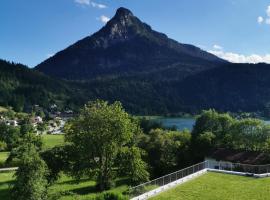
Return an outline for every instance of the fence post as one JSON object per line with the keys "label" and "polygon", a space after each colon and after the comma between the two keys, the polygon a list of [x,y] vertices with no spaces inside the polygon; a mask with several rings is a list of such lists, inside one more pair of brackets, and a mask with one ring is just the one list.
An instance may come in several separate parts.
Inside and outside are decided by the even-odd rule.
{"label": "fence post", "polygon": [[162,186],[164,186],[164,177],[162,178],[163,182]]}

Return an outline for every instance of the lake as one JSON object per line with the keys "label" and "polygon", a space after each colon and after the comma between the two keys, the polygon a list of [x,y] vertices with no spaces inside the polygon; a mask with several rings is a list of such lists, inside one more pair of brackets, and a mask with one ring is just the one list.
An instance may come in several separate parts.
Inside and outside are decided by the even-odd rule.
{"label": "lake", "polygon": [[[154,120],[160,122],[164,125],[164,126],[169,127],[175,126],[180,131],[185,129],[192,130],[193,126],[195,123],[195,118],[169,118],[165,117],[163,118],[158,118]],[[270,124],[270,120],[265,120],[263,121],[267,124]]]}
{"label": "lake", "polygon": [[158,118],[154,120],[160,122],[165,126],[167,127],[171,127],[173,126],[177,127],[178,130],[183,130],[185,129],[192,130],[193,126],[195,123],[195,119],[193,118],[169,118],[163,117],[165,118]]}

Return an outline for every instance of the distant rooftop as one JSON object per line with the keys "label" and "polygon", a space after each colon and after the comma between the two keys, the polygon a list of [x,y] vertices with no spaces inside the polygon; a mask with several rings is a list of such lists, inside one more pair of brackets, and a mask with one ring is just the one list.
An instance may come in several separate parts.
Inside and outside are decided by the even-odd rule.
{"label": "distant rooftop", "polygon": [[212,158],[218,161],[226,161],[235,163],[252,164],[269,164],[270,162],[270,157],[268,154],[260,152],[249,151],[239,150],[227,149],[221,148],[213,151],[209,154],[208,158]]}

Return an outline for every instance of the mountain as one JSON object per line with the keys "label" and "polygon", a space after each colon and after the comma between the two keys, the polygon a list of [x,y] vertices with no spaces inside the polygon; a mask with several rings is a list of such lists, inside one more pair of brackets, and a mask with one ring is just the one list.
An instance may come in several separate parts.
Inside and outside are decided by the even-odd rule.
{"label": "mountain", "polygon": [[123,8],[119,8],[113,18],[100,30],[94,34],[79,41],[41,63],[35,68],[39,71],[52,76],[72,80],[87,80],[96,78],[129,76],[139,74],[147,74],[162,71],[172,67],[181,72],[181,76],[183,76],[214,67],[218,64],[227,62],[219,58],[192,45],[178,43],[174,40],[168,38],[165,34],[155,31],[148,25],[139,20],[130,10]]}
{"label": "mountain", "polygon": [[62,81],[58,81],[43,74],[34,70],[32,70],[25,66],[21,64],[17,64],[8,62],[0,59],[0,105],[5,106],[11,106],[17,111],[22,111],[33,105],[37,104],[48,108],[50,104],[57,102],[58,105],[62,102],[63,105],[66,105],[67,101],[70,98],[66,95],[71,92],[68,86]]}
{"label": "mountain", "polygon": [[119,8],[113,18],[98,32],[79,41],[38,65],[35,69],[51,76],[69,80],[70,85],[76,88],[76,102],[82,103],[92,99],[100,98],[111,101],[120,100],[129,112],[137,114],[156,114],[161,115],[170,113],[175,114],[182,112],[196,113],[203,109],[214,108],[221,111],[242,112],[240,111],[270,113],[270,70],[270,66],[266,64],[232,64],[202,50],[194,46],[180,43],[167,37],[166,35],[153,30],[150,26],[144,23],[134,16],[132,12],[124,8]]}
{"label": "mountain", "polygon": [[264,64],[235,64],[225,61],[194,46],[179,43],[163,34],[152,30],[150,26],[142,22],[128,10],[120,7],[113,18],[98,32],[79,41],[41,63],[35,69],[0,61],[0,105],[22,104],[27,105],[38,104],[48,106],[51,101],[66,107],[78,108],[88,101],[99,98],[110,101],[121,101],[128,112],[133,114],[150,115],[178,114],[182,112],[197,113],[204,109],[214,108],[220,111],[245,112],[254,112],[270,117],[270,65]]}

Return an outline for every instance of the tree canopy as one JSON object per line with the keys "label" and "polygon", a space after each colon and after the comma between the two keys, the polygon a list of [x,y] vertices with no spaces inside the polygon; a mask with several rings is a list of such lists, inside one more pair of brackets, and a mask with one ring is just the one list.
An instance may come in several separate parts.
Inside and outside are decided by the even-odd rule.
{"label": "tree canopy", "polygon": [[[69,122],[66,126],[65,130],[66,134],[65,137],[66,141],[70,143],[76,153],[73,165],[73,172],[78,176],[85,175],[86,174],[97,179],[98,187],[101,190],[107,189],[111,186],[116,174],[120,170],[113,170],[119,168],[129,168],[132,179],[140,181],[147,180],[148,174],[146,170],[146,166],[141,159],[141,152],[135,145],[135,139],[137,134],[140,134],[140,130],[136,121],[132,120],[128,113],[125,112],[119,101],[109,105],[108,102],[97,100],[98,101],[91,102],[84,106],[79,115],[79,116]],[[120,162],[120,159],[127,158],[132,164],[131,165],[127,162]],[[129,150],[135,152],[131,156]],[[134,163],[140,163],[138,165]]]}

